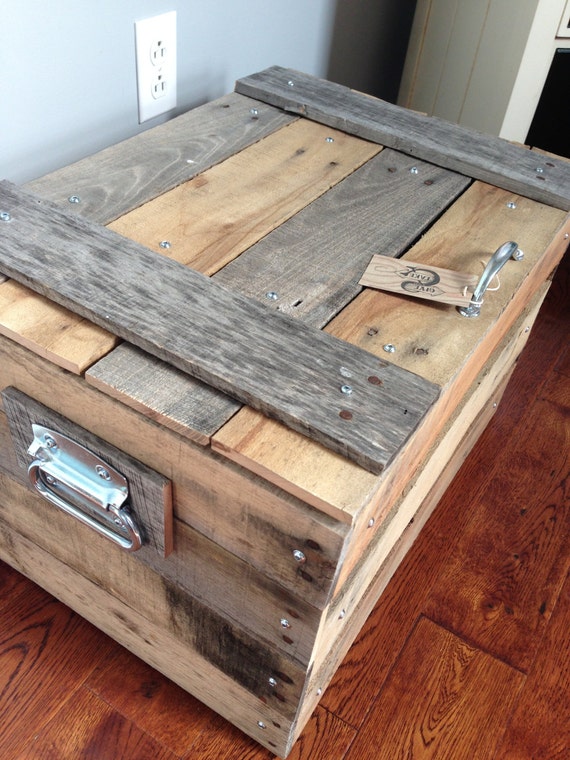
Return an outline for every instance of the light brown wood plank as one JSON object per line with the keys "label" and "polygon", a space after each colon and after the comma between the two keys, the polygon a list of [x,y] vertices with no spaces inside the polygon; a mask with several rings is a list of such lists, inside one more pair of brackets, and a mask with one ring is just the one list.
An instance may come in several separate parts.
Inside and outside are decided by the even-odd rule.
{"label": "light brown wood plank", "polygon": [[[72,698],[64,705],[46,727],[35,734],[31,742],[21,751],[14,755],[15,760],[53,760],[58,757],[73,760],[89,757],[97,757],[97,760],[156,760],[177,760],[176,755],[145,734],[134,724],[88,690],[84,688],[74,693]],[[86,715],[90,715],[88,720],[80,720]]]}
{"label": "light brown wood plank", "polygon": [[[47,199],[61,204],[72,212],[98,223],[105,224],[182,183],[264,137],[295,121],[295,117],[237,94],[229,94],[197,108],[163,124],[27,184],[27,189]],[[79,197],[80,203],[70,203],[68,199],[73,196]],[[250,113],[252,108],[257,110],[257,114]]]}
{"label": "light brown wood plank", "polygon": [[[311,122],[300,120],[232,156],[188,182],[155,198],[108,225],[110,229],[205,274],[211,275],[353,171],[381,150],[379,146]],[[169,249],[160,248],[161,240],[170,243]]]}
{"label": "light brown wood plank", "polygon": [[[569,470],[570,444],[570,409],[546,400],[537,402],[523,419],[513,437],[532,439],[533,446],[525,450],[524,456],[518,456],[516,447],[508,447],[500,453],[487,480],[469,495],[468,503],[472,505],[470,522],[454,554],[447,563],[433,588],[425,609],[430,617],[522,671],[528,672],[540,645],[546,626],[570,565],[567,546],[570,523],[570,501],[566,476]],[[551,452],[546,463],[542,452],[547,449]],[[486,525],[485,533],[481,532],[480,525]]]}
{"label": "light brown wood plank", "polygon": [[383,760],[399,757],[435,757],[453,760],[462,757],[491,758],[497,745],[497,736],[513,708],[524,680],[524,676],[426,619],[421,617],[396,665],[346,756],[346,760],[368,760],[373,757]]}
{"label": "light brown wood plank", "polygon": [[408,154],[562,209],[570,211],[570,166],[561,159],[550,157],[546,160],[521,147],[496,137],[407,110],[386,102],[365,96],[346,87],[291,70],[275,66],[236,82],[236,91],[332,127],[342,126],[344,130]]}
{"label": "light brown wood plank", "polygon": [[63,308],[12,280],[7,280],[0,284],[0,333],[20,343],[30,350],[71,372],[79,375],[96,360],[114,348],[118,342],[116,336]]}
{"label": "light brown wood plank", "polygon": [[[121,237],[111,231],[62,213],[57,207],[20,191],[8,183],[2,183],[1,202],[12,211],[12,222],[3,226],[0,270],[129,341],[224,392],[279,419],[377,473],[394,458],[437,398],[439,389],[430,382],[394,367],[357,347],[266,308],[216,284],[204,276]],[[343,385],[342,368],[352,368],[354,393],[348,396],[340,391]],[[122,297],[118,297],[113,283],[120,271]],[[378,385],[368,382],[369,377],[379,375],[383,381]],[[124,268],[124,256],[129,257],[129,266]]]}
{"label": "light brown wood plank", "polygon": [[503,760],[520,760],[524,758],[539,758],[543,760],[561,760],[570,754],[570,624],[570,575],[562,589],[536,659],[530,671],[514,714],[510,722],[500,749],[500,755]]}

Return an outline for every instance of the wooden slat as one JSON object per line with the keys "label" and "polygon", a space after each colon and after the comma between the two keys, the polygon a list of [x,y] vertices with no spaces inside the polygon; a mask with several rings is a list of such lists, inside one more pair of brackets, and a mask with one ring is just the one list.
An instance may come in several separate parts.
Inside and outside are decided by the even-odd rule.
{"label": "wooden slat", "polygon": [[213,434],[242,407],[241,403],[128,343],[123,343],[93,365],[84,375],[88,383],[181,435],[202,445],[208,445]]}
{"label": "wooden slat", "polygon": [[118,343],[116,336],[63,308],[12,280],[8,280],[0,285],[0,333],[20,343],[33,352],[45,357],[67,370],[76,374],[80,374],[97,359],[112,350]]}
{"label": "wooden slat", "polygon": [[[92,221],[105,224],[184,182],[269,134],[294,121],[295,117],[236,94],[229,94],[163,124],[27,184],[28,190],[67,207],[69,211]],[[68,199],[74,195],[80,199],[80,203],[70,203]],[[250,113],[253,107],[258,114]]]}
{"label": "wooden slat", "polygon": [[[419,175],[409,173],[413,160],[389,149],[368,162],[326,193],[319,197],[214,275],[214,280],[236,292],[258,299],[267,306],[299,318],[305,323],[321,327],[360,291],[358,280],[372,253],[379,250],[397,257],[422,231],[466,186],[467,180],[461,176],[417,161]],[[238,410],[239,405],[209,387],[182,375],[173,368],[124,344],[104,358],[85,374],[89,382],[185,435],[204,444]],[[174,257],[185,261],[191,250],[201,251],[207,264],[212,246],[224,260],[232,257],[242,249],[242,240],[226,239],[221,224],[203,232],[208,245],[192,235],[189,243],[184,241],[185,219],[200,217],[200,208],[185,191],[173,207],[160,200],[146,205],[138,222],[121,219],[115,229],[152,248],[162,229],[168,228],[168,213],[179,217],[177,239],[173,243]],[[206,183],[209,196],[215,192],[221,196],[219,204],[224,209],[226,194],[234,195],[247,169],[239,163],[237,175],[229,161],[216,169],[226,182]],[[353,167],[364,153],[349,145],[334,152],[335,160]],[[272,220],[274,214],[265,208],[258,212],[264,217],[256,226],[256,235],[265,230],[266,219]],[[304,147],[305,153],[315,152],[320,155],[329,131],[317,133],[322,142],[316,148]],[[296,124],[280,132],[300,135],[290,149],[303,144],[299,140],[307,132],[299,132]],[[279,181],[292,170],[285,165],[279,175]],[[194,267],[203,259],[200,255],[189,263]],[[268,291],[278,295],[274,301],[267,298]],[[251,213],[244,208],[246,227]]]}
{"label": "wooden slat", "polygon": [[[12,214],[12,221],[3,224],[0,270],[116,334],[236,398],[286,422],[288,426],[314,437],[374,472],[380,472],[399,451],[438,395],[438,388],[355,347],[274,312],[212,283],[209,279],[165,257],[160,256],[109,231],[63,213],[58,207],[40,200],[2,182],[0,201]],[[353,395],[341,394],[344,367],[352,372]],[[381,385],[368,383],[368,377],[381,376]],[[130,266],[123,266],[127,255]]]}
{"label": "wooden slat", "polygon": [[[321,328],[361,291],[359,280],[374,253],[397,257],[443,212],[470,183],[465,177],[418,161],[391,150],[385,150],[296,215],[215,275],[214,280],[234,290],[267,303],[266,293],[273,292],[278,297],[268,305],[298,318],[307,323]],[[418,174],[409,172],[415,165]]]}
{"label": "wooden slat", "polygon": [[417,113],[355,92],[343,86],[280,67],[272,67],[261,72],[239,80],[236,84],[237,92],[333,127],[340,127],[346,131],[469,176],[565,210],[570,210],[570,167],[558,158],[541,159],[531,152],[501,139]]}
{"label": "wooden slat", "polygon": [[[221,549],[244,560],[246,598],[253,600],[252,568],[262,574],[265,589],[269,577],[280,589],[280,600],[284,589],[308,603],[322,608],[329,597],[350,526],[333,519],[240,468],[183,438],[88,385],[80,378],[69,374],[5,338],[0,337],[0,387],[12,385],[77,424],[171,479],[174,484],[175,513],[182,526],[175,529],[184,532],[187,525],[208,541],[200,540],[201,552],[196,551],[196,535],[192,540],[194,547],[185,561],[190,565],[203,562],[202,581],[211,593],[212,575],[208,569],[212,559]],[[21,471],[15,459],[4,413],[0,415],[0,464],[16,479]],[[304,552],[306,560],[301,569],[292,554],[296,548]],[[257,613],[267,604],[265,599],[255,602]],[[176,563],[172,554],[166,565],[166,570]],[[221,588],[227,587],[227,579],[221,578]],[[247,604],[245,610],[246,619],[251,616]],[[175,546],[176,554],[181,550],[179,541]],[[233,564],[232,578],[238,574]]]}
{"label": "wooden slat", "polygon": [[[28,189],[60,204],[71,213],[105,224],[175,187],[262,138],[294,122],[296,118],[237,94],[230,94],[82,160],[28,183]],[[0,274],[0,332],[16,340],[68,370],[79,374],[94,361],[107,353],[117,342],[115,337],[71,312],[13,283],[2,283],[6,278]],[[69,203],[70,196],[80,198],[80,203]]]}
{"label": "wooden slat", "polygon": [[[21,572],[34,578],[62,601],[158,670],[171,673],[171,679],[191,693],[198,693],[201,700],[265,746],[271,741],[274,751],[283,750],[287,746],[291,725],[272,704],[263,702],[199,655],[188,657],[188,647],[167,628],[168,613],[159,622],[152,622],[132,607],[116,599],[110,600],[109,595],[96,584],[72,569],[32,542],[10,529],[0,521],[0,556]],[[70,661],[84,662],[86,658],[68,648],[71,655]],[[67,691],[68,685],[63,678],[57,682]],[[267,724],[267,731],[258,727],[258,720]]]}
{"label": "wooden slat", "polygon": [[[395,295],[367,290],[357,297],[327,328],[343,339],[357,344],[381,357],[386,355],[384,344],[396,345],[391,361],[444,387],[440,410],[431,421],[430,434],[437,435],[437,430],[459,396],[466,388],[509,326],[509,319],[515,318],[561,257],[567,244],[564,235],[570,231],[570,223],[565,213],[527,199],[521,199],[482,183],[474,183],[406,255],[413,260],[478,274],[497,246],[508,239],[517,239],[526,255],[522,262],[508,262],[501,274],[501,290],[488,294],[479,319],[468,320],[460,316],[453,306],[436,305]],[[251,410],[242,410],[213,437],[213,446],[221,453],[261,474],[325,511],[343,512],[354,517],[370,500],[378,486],[369,475],[348,462]],[[378,492],[377,496],[386,505],[389,501],[388,494]],[[506,207],[510,200],[516,200],[516,210]],[[390,486],[387,480],[380,488]]]}
{"label": "wooden slat", "polygon": [[[306,120],[299,120],[237,153],[191,180],[137,208],[108,225],[110,229],[205,274],[211,275],[339,182],[382,150],[380,146]],[[166,250],[160,247],[161,241],[168,241],[170,247]]]}

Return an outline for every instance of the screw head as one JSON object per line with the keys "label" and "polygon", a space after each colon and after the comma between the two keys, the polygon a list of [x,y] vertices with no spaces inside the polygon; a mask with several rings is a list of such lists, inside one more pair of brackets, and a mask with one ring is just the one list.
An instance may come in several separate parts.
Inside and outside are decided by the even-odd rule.
{"label": "screw head", "polygon": [[266,724],[261,721],[258,721],[257,723],[258,727],[262,729],[266,729]]}
{"label": "screw head", "polygon": [[0,214],[0,221],[7,222],[11,221],[11,215],[9,212],[5,211],[1,211]]}
{"label": "screw head", "polygon": [[294,87],[294,83],[293,80],[289,80],[287,83],[289,87]]}
{"label": "screw head", "polygon": [[77,195],[71,195],[68,199],[69,202],[73,204],[78,204],[81,202],[81,198]]}
{"label": "screw head", "polygon": [[278,300],[278,295],[279,294],[274,291],[270,291],[265,294],[265,295],[267,299],[273,301]]}
{"label": "screw head", "polygon": [[340,389],[342,394],[346,395],[350,395],[354,392],[352,386],[348,385],[344,384],[346,385],[342,385]]}
{"label": "screw head", "polygon": [[524,252],[520,249],[518,247],[512,255],[512,259],[516,261],[520,261],[524,259]]}
{"label": "screw head", "polygon": [[375,519],[373,518],[371,518],[368,523],[368,528],[372,528],[373,527],[375,523]]}
{"label": "screw head", "polygon": [[300,550],[297,549],[293,551],[293,555],[296,561],[300,563],[304,563],[306,560],[306,555]]}
{"label": "screw head", "polygon": [[104,480],[108,481],[112,478],[111,477],[107,469],[101,465],[97,465],[96,467],[96,471],[99,477]]}
{"label": "screw head", "polygon": [[282,628],[287,629],[291,628],[291,624],[290,623],[287,619],[283,618],[282,618],[280,622]]}
{"label": "screw head", "polygon": [[54,438],[47,434],[44,436],[44,440],[46,445],[49,449],[53,449],[57,448],[57,444]]}
{"label": "screw head", "polygon": [[539,174],[543,174],[544,172],[544,168],[542,167],[537,167],[536,169],[536,173]]}
{"label": "screw head", "polygon": [[512,209],[516,209],[516,203],[513,201],[511,201],[506,204],[507,208]]}
{"label": "screw head", "polygon": [[268,680],[269,685],[273,688],[277,686],[277,681],[274,677],[270,677]]}
{"label": "screw head", "polygon": [[325,138],[325,141],[328,143],[334,143],[334,138],[329,136]]}
{"label": "screw head", "polygon": [[253,117],[257,117],[259,112],[257,108],[252,108],[250,109],[250,113]]}
{"label": "screw head", "polygon": [[57,485],[57,483],[56,478],[51,475],[46,475],[46,482],[50,485]]}
{"label": "screw head", "polygon": [[388,353],[395,353],[396,351],[396,346],[392,344],[386,344],[383,346],[383,350]]}
{"label": "screw head", "polygon": [[409,171],[410,171],[411,174],[415,175],[419,174],[419,170],[418,167],[414,166],[412,166]]}
{"label": "screw head", "polygon": [[342,609],[340,613],[339,614],[339,619],[342,620],[346,615],[346,610]]}
{"label": "screw head", "polygon": [[163,249],[170,249],[171,247],[171,243],[168,241],[164,240],[159,243],[159,247]]}

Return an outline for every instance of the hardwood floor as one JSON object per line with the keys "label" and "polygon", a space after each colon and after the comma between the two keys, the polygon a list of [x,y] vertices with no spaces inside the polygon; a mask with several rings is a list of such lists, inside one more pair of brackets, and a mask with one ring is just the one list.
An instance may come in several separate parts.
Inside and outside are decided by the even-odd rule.
{"label": "hardwood floor", "polygon": [[[447,758],[454,760],[560,760],[570,757],[570,555],[568,545],[570,521],[569,465],[570,435],[570,257],[567,253],[499,409],[372,613],[290,756],[294,760],[393,760],[397,758]],[[128,760],[269,760],[272,755],[16,572],[0,562],[0,759],[5,760],[69,759]]]}

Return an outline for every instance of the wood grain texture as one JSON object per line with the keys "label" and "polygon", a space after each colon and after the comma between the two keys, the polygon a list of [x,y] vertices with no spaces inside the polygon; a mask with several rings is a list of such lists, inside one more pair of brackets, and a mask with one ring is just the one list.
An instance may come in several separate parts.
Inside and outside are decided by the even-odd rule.
{"label": "wood grain texture", "polygon": [[536,659],[530,671],[515,712],[506,732],[500,751],[503,760],[517,760],[535,758],[543,760],[563,760],[570,751],[570,702],[568,695],[570,678],[570,576],[568,576],[560,594]]}
{"label": "wood grain texture", "polygon": [[[218,669],[249,692],[272,703],[281,714],[291,716],[300,695],[320,618],[320,612],[301,598],[294,596],[183,526],[177,526],[177,550],[166,561],[140,562],[135,554],[128,554],[102,539],[94,540],[91,530],[76,521],[69,522],[63,514],[16,482],[0,474],[0,483],[8,500],[9,494],[13,501],[4,505],[0,514],[2,522],[51,554],[55,559],[95,582],[107,599],[108,608],[117,600],[134,609],[166,633],[177,638],[190,656]],[[268,671],[285,674],[279,691],[274,695],[268,685]],[[164,660],[170,663],[167,671],[172,678],[178,664],[175,660]],[[286,629],[279,623],[284,618],[292,624]]]}
{"label": "wood grain texture", "polygon": [[[236,82],[236,91],[291,112],[348,132],[435,164],[565,210],[570,210],[570,166],[562,160],[554,157],[544,160],[526,149],[495,137],[398,107],[353,91],[346,87],[294,71],[275,66]],[[538,174],[537,168],[544,170]]]}
{"label": "wood grain texture", "polygon": [[[23,193],[8,183],[2,183],[1,202],[11,209],[13,220],[3,228],[0,269],[17,280],[144,349],[222,391],[281,420],[375,472],[381,472],[402,447],[439,394],[436,386],[379,360],[360,349],[228,291],[202,275],[95,225],[62,213],[58,207]],[[340,392],[343,366],[359,374],[353,378],[354,393],[350,397]],[[382,385],[369,383],[367,378],[380,374]],[[121,298],[117,297],[116,280],[121,271]],[[129,268],[123,268],[124,256],[129,257]]]}
{"label": "wood grain texture", "polygon": [[89,384],[117,399],[153,420],[201,445],[208,445],[213,434],[242,407],[241,403],[190,376],[128,343],[123,343],[90,367],[84,375]]}
{"label": "wood grain texture", "polygon": [[[483,365],[490,353],[555,266],[567,244],[564,236],[570,229],[565,213],[527,199],[518,198],[515,212],[506,205],[514,196],[483,183],[474,183],[406,254],[404,258],[454,269],[480,276],[485,263],[500,244],[511,237],[517,239],[526,254],[523,262],[508,262],[501,274],[501,290],[488,294],[480,318],[471,321],[461,317],[452,306],[437,305],[396,295],[365,290],[326,327],[328,331],[381,357],[387,356],[383,346],[390,343],[397,348],[389,360],[443,387],[438,414],[433,415],[429,430],[433,434]],[[390,504],[390,495],[377,491],[379,484],[362,470],[291,431],[284,432],[282,425],[251,410],[242,410],[213,437],[213,447],[222,454],[263,475],[323,510],[331,509],[354,516],[375,497],[384,505]]]}
{"label": "wood grain texture", "polygon": [[[70,212],[99,223],[105,224],[195,176],[201,172],[295,120],[293,116],[287,115],[278,110],[236,94],[229,94],[91,156],[27,184],[27,189],[66,207]],[[80,198],[80,203],[69,203],[69,197],[76,195]],[[250,113],[252,108],[257,109],[257,114]]]}
{"label": "wood grain texture", "polygon": [[[52,593],[88,620],[96,621],[97,626],[158,670],[170,670],[170,664],[177,663],[171,678],[189,692],[198,691],[203,702],[216,710],[261,744],[274,743],[276,747],[285,748],[291,726],[271,704],[263,702],[198,655],[189,658],[187,646],[174,635],[164,630],[163,620],[160,625],[150,621],[131,607],[115,599],[109,605],[109,596],[94,583],[73,570],[33,543],[7,528],[0,518],[0,556],[25,574],[34,576]],[[267,730],[261,729],[257,724],[258,719],[266,723]]]}
{"label": "wood grain texture", "polygon": [[[205,274],[211,275],[350,174],[362,164],[382,150],[380,146],[306,120],[299,120],[237,153],[191,180],[137,208],[108,225],[110,229]],[[160,248],[160,242],[166,240],[171,246],[167,249]]]}
{"label": "wood grain texture", "polygon": [[[54,760],[59,757],[74,760],[82,758],[97,758],[97,760],[157,760],[178,760],[174,753],[148,736],[137,726],[117,712],[87,689],[84,688],[75,693],[74,698],[41,731],[37,732],[32,741],[15,756],[16,760]],[[77,718],[89,713],[89,720],[84,722]]]}
{"label": "wood grain texture", "polygon": [[102,328],[94,325],[26,288],[12,280],[8,280],[0,284],[0,333],[19,342],[27,348],[50,360],[69,371],[80,374],[99,357],[112,350],[118,341],[116,337]]}
{"label": "wood grain texture", "polygon": [[[389,150],[368,162],[213,275],[216,282],[320,328],[360,291],[358,279],[372,252],[380,249],[397,257],[468,183],[464,177],[420,163],[421,181],[409,171],[413,161],[402,155]],[[87,381],[187,436],[204,443],[240,408],[234,402],[150,357],[146,360],[136,349],[123,345],[88,371]],[[187,189],[182,197],[169,201],[161,198],[137,211],[138,224],[123,217],[114,228],[152,248],[160,236],[159,230],[173,227],[181,231],[168,253],[178,260],[185,260],[193,250],[192,267],[201,266],[217,251],[216,268],[223,259],[232,258],[243,246],[241,227],[234,218],[232,226],[241,231],[237,241],[208,215],[204,215]],[[243,197],[236,198],[235,187],[244,185],[247,192],[247,163],[255,167],[251,183],[259,182],[259,168],[254,155],[242,166],[251,149],[242,152],[237,168],[227,161],[215,169],[217,175],[194,192],[204,192],[209,205],[217,194],[224,219],[231,203],[244,217],[246,227],[252,214]],[[354,169],[355,157],[362,158],[364,147],[344,145],[335,131],[335,150],[328,158],[345,170],[347,163]],[[324,138],[331,130],[318,134],[320,147],[300,147],[304,161],[320,161],[323,146],[331,148]],[[280,139],[289,134],[288,155],[303,141],[296,124],[278,133]],[[299,170],[297,157],[291,166],[291,160],[274,175],[287,186],[292,183],[288,175]],[[273,212],[257,210],[256,237],[260,232],[260,225],[274,220]],[[188,233],[189,218],[194,226],[204,225],[207,245],[194,233]],[[271,155],[277,151],[266,146],[260,158]],[[264,194],[262,203],[274,202],[274,194]],[[314,174],[305,170],[306,178],[314,183]],[[268,180],[261,175],[261,185],[265,192]],[[175,214],[177,221],[168,222],[168,214]],[[275,300],[268,300],[267,293],[275,293]],[[175,401],[182,394],[182,404]],[[298,201],[296,194],[290,203]]]}
{"label": "wood grain texture", "polygon": [[[537,402],[521,420],[517,434],[533,440],[533,447],[518,458],[510,451],[500,453],[486,482],[469,495],[473,506],[471,518],[454,555],[443,569],[431,593],[425,612],[434,619],[524,672],[528,672],[540,645],[545,628],[569,568],[568,541],[570,526],[570,500],[566,476],[570,467],[570,404],[563,406],[546,400]],[[551,452],[546,464],[542,453],[547,445]],[[483,535],[477,526],[486,525]],[[484,569],[480,561],[485,556]],[[542,473],[537,482],[537,471]]]}
{"label": "wood grain texture", "polygon": [[1,393],[3,407],[7,415],[15,451],[23,474],[33,459],[27,453],[33,438],[32,424],[40,424],[63,434],[85,447],[117,469],[128,481],[129,495],[128,500],[130,511],[142,533],[144,545],[166,558],[173,549],[173,510],[171,482],[158,473],[66,419],[14,388],[5,388]]}
{"label": "wood grain texture", "polygon": [[[467,186],[469,181],[460,175],[417,161],[391,150],[385,150],[300,212],[215,275],[216,282],[258,300],[279,311],[292,315],[313,326],[323,327],[362,290],[359,280],[374,253],[380,253],[392,257],[399,257]],[[268,302],[267,292],[273,293],[278,297]],[[413,175],[409,170],[415,165],[419,173]]]}
{"label": "wood grain texture", "polygon": [[[26,587],[11,596],[11,604],[3,609],[0,627],[0,668],[2,688],[0,695],[2,719],[0,723],[0,747],[4,757],[17,757],[17,753],[29,736],[25,725],[34,725],[36,732],[51,719],[57,710],[57,706],[79,687],[92,669],[104,659],[109,650],[108,645],[102,642],[98,630],[68,611],[62,615],[55,600],[39,588]],[[53,657],[54,651],[58,653],[51,666],[44,670],[44,663]]]}
{"label": "wood grain texture", "polygon": [[434,757],[455,760],[462,757],[491,758],[497,745],[497,727],[504,724],[515,704],[524,676],[422,617],[406,645],[379,698],[375,703],[368,721],[346,755],[346,760],[368,760],[372,757],[384,760],[400,757]]}
{"label": "wood grain texture", "polygon": [[[166,476],[174,483],[175,512],[180,522],[208,539],[202,557],[211,557],[221,549],[243,560],[243,567],[249,574],[252,568],[306,602],[322,607],[329,595],[350,526],[333,519],[239,467],[166,429],[86,384],[82,379],[68,373],[0,336],[0,387],[12,385],[72,421]],[[262,612],[265,603],[253,602],[251,576],[246,575],[247,598]],[[295,549],[303,550],[307,560],[301,569],[292,554]],[[203,571],[201,576],[206,588],[211,587],[211,575]],[[197,561],[198,555],[194,547],[189,554],[190,563]],[[0,439],[2,449],[6,448],[8,439]],[[2,460],[11,466],[9,457]],[[227,588],[227,577],[221,588]]]}

